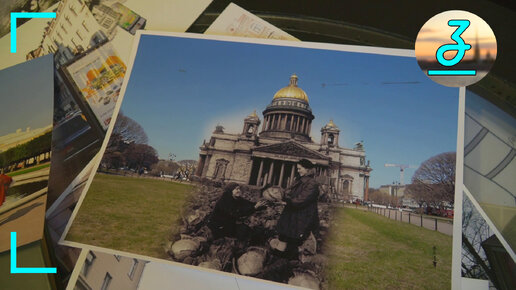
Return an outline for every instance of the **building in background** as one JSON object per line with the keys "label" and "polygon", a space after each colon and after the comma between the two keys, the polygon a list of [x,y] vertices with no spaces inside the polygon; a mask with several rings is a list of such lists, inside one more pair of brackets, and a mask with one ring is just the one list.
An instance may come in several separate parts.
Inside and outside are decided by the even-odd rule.
{"label": "building in background", "polygon": [[297,86],[298,76],[292,75],[288,86],[281,89],[275,94],[271,102],[263,112],[263,123],[261,132],[257,129],[262,122],[255,111],[244,119],[243,129],[240,134],[225,133],[222,126],[217,126],[209,142],[202,144],[196,173],[197,177],[228,182],[234,182],[260,187],[267,184],[284,188],[293,183],[297,162],[301,159],[307,159],[316,165],[316,173],[322,184],[328,185],[328,193],[333,200],[351,200],[367,198],[368,182],[371,169],[365,160],[366,155],[362,143],[356,143],[354,149],[339,147],[339,128],[330,120],[321,130],[321,143],[315,143],[310,136],[312,120],[315,118],[309,105],[308,97],[304,91]]}
{"label": "building in background", "polygon": [[51,21],[45,31],[41,46],[44,54],[54,53],[59,50],[61,46],[69,48],[74,54],[83,52],[100,43],[107,41],[107,37],[84,1],[78,0],[63,0],[58,6],[56,14],[56,18]]}
{"label": "building in background", "polygon": [[109,39],[113,39],[116,32],[116,27],[122,15],[106,5],[101,4],[93,6],[92,12],[99,25],[101,26],[104,32],[108,37]]}
{"label": "building in background", "polygon": [[379,191],[387,194],[391,196],[402,198],[405,194],[405,191],[406,185],[402,185],[398,183],[392,183],[394,184],[382,185],[379,187]]}
{"label": "building in background", "polygon": [[123,290],[137,289],[141,279],[147,261],[140,260],[106,253],[89,251],[87,255],[76,283],[75,289],[82,290],[97,289],[101,290],[116,289],[125,289]]}

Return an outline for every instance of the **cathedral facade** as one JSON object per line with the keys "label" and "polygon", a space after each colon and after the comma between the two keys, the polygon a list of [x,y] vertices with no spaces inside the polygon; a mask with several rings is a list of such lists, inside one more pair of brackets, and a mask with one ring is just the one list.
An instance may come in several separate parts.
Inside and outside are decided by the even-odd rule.
{"label": "cathedral facade", "polygon": [[327,187],[330,197],[334,200],[344,200],[367,199],[368,183],[371,170],[369,163],[365,161],[366,156],[362,143],[357,143],[353,149],[338,146],[340,129],[330,120],[321,130],[321,143],[315,143],[310,136],[312,123],[314,116],[310,107],[307,94],[297,85],[298,77],[292,74],[289,85],[279,90],[274,96],[271,102],[263,112],[263,123],[255,111],[243,120],[243,130],[239,133],[225,133],[223,126],[217,126],[208,142],[204,142],[200,148],[200,155],[195,175],[199,177],[260,187],[268,184],[274,186],[286,188],[293,182],[296,169],[296,163],[301,159],[307,159],[316,165],[316,174],[319,181]]}

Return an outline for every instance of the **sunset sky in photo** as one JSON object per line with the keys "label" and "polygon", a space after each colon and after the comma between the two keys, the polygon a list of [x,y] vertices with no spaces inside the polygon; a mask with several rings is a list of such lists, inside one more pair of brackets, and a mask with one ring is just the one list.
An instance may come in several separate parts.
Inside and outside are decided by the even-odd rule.
{"label": "sunset sky in photo", "polygon": [[[497,48],[495,36],[488,24],[476,15],[463,11],[450,11],[436,15],[426,22],[420,31],[417,37],[415,50],[418,60],[436,61],[436,52],[439,47],[445,44],[455,44],[451,37],[457,28],[456,26],[448,26],[448,21],[452,19],[466,19],[470,21],[470,25],[461,36],[465,43],[472,46],[470,50],[466,51],[464,60],[473,59],[475,51],[475,47],[477,40],[480,51],[480,55],[483,60],[488,52],[493,59],[496,58]],[[443,55],[447,60],[455,57],[456,51],[449,51]]]}

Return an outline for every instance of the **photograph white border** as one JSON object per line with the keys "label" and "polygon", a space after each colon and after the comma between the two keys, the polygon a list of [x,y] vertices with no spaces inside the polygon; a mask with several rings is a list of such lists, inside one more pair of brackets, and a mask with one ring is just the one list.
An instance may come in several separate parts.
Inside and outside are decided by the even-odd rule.
{"label": "photograph white border", "polygon": [[[414,50],[338,44],[277,40],[215,35],[138,30],[135,36],[127,68],[126,74],[116,106],[113,113],[113,117],[111,121],[98,156],[103,156],[111,135],[126,92],[127,86],[130,80],[138,48],[142,35],[166,36],[195,39],[211,40],[255,44],[327,50],[404,57],[411,57],[416,61]],[[201,271],[234,277],[240,279],[248,280],[283,287],[292,287],[291,285],[225,272],[202,268],[182,263],[135,254],[71,241],[66,241],[65,238],[89,189],[102,158],[95,159],[91,174],[61,237],[58,244],[82,249],[83,251],[90,250],[119,255],[165,264],[184,267]],[[457,141],[457,170],[460,170],[460,183],[458,173],[456,177],[455,202],[455,213],[458,213],[457,208],[459,204],[462,211],[462,175],[463,155],[458,152],[463,152],[464,128],[464,108],[465,88],[461,87],[459,91],[459,99]],[[455,214],[454,222],[452,264],[452,289],[460,289],[460,270],[461,238],[458,243],[460,247],[456,249],[457,239],[461,237],[461,230],[457,233],[457,218],[461,221],[462,213],[460,210],[460,218]],[[75,285],[75,280],[70,279],[67,290],[71,284]],[[460,193],[460,203],[457,203],[458,189]],[[82,267],[78,260],[76,267]],[[458,264],[458,276],[454,276],[457,272],[457,262]]]}
{"label": "photograph white border", "polygon": [[454,210],[452,245],[452,256],[451,283],[452,289],[461,289],[461,282],[462,276],[461,272],[462,250],[462,213],[463,191],[464,153],[464,135],[465,113],[465,103],[466,87],[460,87],[459,90],[458,115],[457,124],[457,138],[456,161],[455,191]]}

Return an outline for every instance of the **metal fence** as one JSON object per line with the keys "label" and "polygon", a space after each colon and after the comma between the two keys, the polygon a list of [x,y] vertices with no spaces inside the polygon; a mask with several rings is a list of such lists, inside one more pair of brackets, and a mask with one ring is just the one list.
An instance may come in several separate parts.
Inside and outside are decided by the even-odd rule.
{"label": "metal fence", "polygon": [[437,231],[451,236],[453,232],[453,224],[452,220],[447,220],[442,218],[425,216],[409,212],[401,211],[398,209],[393,209],[374,207],[368,207],[368,211],[376,213],[397,221],[409,223],[418,226]]}

